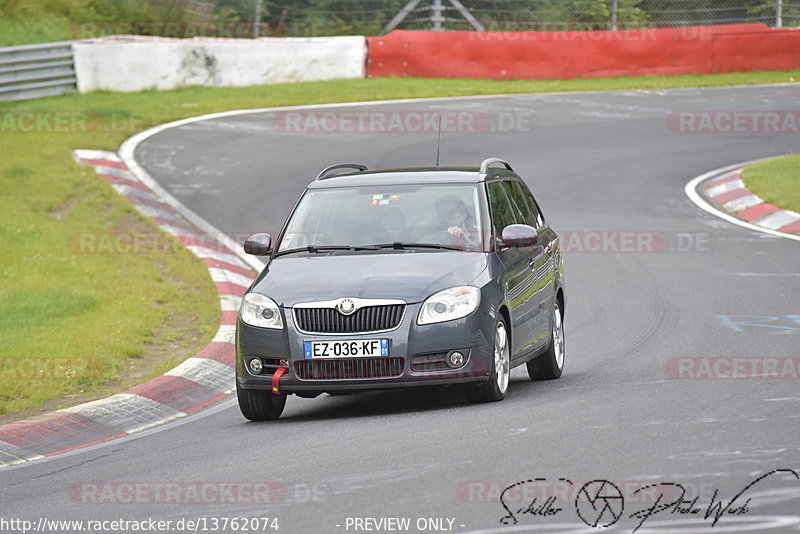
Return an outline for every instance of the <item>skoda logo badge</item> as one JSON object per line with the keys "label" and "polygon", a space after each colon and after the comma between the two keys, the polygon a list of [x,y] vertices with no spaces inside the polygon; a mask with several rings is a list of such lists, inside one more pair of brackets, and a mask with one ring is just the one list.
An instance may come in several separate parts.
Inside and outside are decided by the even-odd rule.
{"label": "skoda logo badge", "polygon": [[353,300],[348,298],[340,300],[337,306],[337,310],[344,315],[351,315],[355,310],[355,304]]}

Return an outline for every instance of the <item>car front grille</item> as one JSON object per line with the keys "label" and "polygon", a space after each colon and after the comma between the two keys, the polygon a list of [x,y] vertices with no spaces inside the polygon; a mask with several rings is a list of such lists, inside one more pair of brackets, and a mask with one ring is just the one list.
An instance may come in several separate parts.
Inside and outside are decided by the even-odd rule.
{"label": "car front grille", "polygon": [[343,315],[333,308],[294,308],[294,314],[295,322],[300,330],[304,332],[325,334],[338,333],[346,334],[351,333],[366,333],[391,330],[399,326],[403,316],[405,304],[392,304],[361,307],[351,315]]}
{"label": "car front grille", "polygon": [[404,359],[400,357],[378,357],[374,358],[361,358],[318,360],[306,360],[295,362],[295,370],[298,377],[305,380],[350,379],[386,378],[399,376],[403,373]]}

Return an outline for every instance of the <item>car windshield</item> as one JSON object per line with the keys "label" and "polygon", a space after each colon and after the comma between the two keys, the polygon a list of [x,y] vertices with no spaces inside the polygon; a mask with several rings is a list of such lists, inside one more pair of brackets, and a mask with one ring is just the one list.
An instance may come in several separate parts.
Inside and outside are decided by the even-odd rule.
{"label": "car windshield", "polygon": [[309,190],[303,197],[289,222],[277,252],[309,247],[309,251],[324,247],[363,247],[373,245],[393,245],[397,248],[412,248],[415,244],[440,245],[444,248],[478,251],[483,250],[481,213],[477,185],[383,185],[343,188]]}

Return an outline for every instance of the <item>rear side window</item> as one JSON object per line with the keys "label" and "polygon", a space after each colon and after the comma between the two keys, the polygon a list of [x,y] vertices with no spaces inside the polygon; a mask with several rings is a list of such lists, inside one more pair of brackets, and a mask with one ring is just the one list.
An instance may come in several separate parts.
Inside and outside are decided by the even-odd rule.
{"label": "rear side window", "polygon": [[522,194],[531,210],[532,213],[538,223],[531,226],[538,227],[544,225],[545,221],[540,209],[528,187],[522,183],[518,184],[522,191]]}
{"label": "rear side window", "polygon": [[524,200],[529,209],[530,217],[534,222],[529,224],[535,228],[538,228],[544,224],[544,219],[538,207],[538,205],[535,201],[532,194],[526,185],[520,182],[515,182],[516,187],[519,189]]}
{"label": "rear side window", "polygon": [[490,182],[487,187],[493,227],[495,235],[499,238],[502,234],[502,230],[509,225],[514,224],[515,218],[501,182]]}
{"label": "rear side window", "polygon": [[535,213],[530,208],[529,204],[526,200],[521,184],[516,181],[507,181],[503,183],[516,215],[516,222],[538,228],[539,223]]}

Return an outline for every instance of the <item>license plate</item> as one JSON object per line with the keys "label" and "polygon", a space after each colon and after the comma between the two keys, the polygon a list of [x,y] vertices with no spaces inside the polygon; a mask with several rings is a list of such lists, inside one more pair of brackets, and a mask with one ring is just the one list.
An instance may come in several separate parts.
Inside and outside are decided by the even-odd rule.
{"label": "license plate", "polygon": [[374,357],[389,356],[389,339],[350,340],[322,341],[304,341],[304,347],[305,359],[320,358],[368,357]]}

